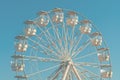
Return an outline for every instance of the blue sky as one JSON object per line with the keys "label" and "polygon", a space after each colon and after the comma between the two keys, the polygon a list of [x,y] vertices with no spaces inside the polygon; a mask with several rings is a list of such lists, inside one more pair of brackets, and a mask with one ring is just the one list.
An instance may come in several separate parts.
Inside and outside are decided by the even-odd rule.
{"label": "blue sky", "polygon": [[82,13],[83,14],[93,21],[96,26],[97,26],[104,36],[105,39],[110,49],[111,55],[112,64],[113,68],[113,80],[119,80],[120,76],[120,53],[120,12],[120,0],[0,0],[0,64],[0,80],[15,80],[13,76],[14,76],[14,74],[11,70],[10,65],[11,56],[14,52],[14,37],[18,34],[23,30],[24,26],[23,22],[28,19],[32,19],[37,15],[35,14],[41,10],[50,10],[57,7],[75,10]]}

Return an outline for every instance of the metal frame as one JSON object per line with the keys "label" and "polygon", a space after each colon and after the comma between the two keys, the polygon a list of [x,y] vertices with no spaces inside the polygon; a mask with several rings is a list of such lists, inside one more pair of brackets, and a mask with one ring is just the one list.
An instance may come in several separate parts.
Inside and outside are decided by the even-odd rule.
{"label": "metal frame", "polygon": [[[100,33],[94,24],[89,20],[90,24],[92,24],[92,32],[87,34],[81,33],[79,27],[80,29],[81,23],[79,22],[74,26],[71,26],[66,24],[66,20],[71,14],[70,15],[67,13],[72,12],[75,14],[72,16],[78,16],[79,20],[80,21],[85,20],[86,20],[86,17],[85,17],[79,13],[66,9],[61,9],[60,13],[61,12],[63,12],[64,16],[63,22],[57,23],[53,22],[52,20],[52,16],[55,11],[52,10],[45,13],[46,18],[48,18],[49,22],[46,26],[41,26],[37,24],[41,14],[39,14],[39,17],[35,18],[36,19],[29,21],[25,21],[28,23],[25,23],[27,28],[28,27],[31,26],[37,30],[36,34],[34,35],[28,36],[24,34],[22,36],[18,36],[15,38],[17,42],[18,41],[26,41],[28,45],[28,47],[27,51],[22,52],[15,51],[15,53],[12,57],[14,62],[21,61],[26,65],[24,70],[20,72],[18,71],[16,71],[16,78],[19,80],[25,79],[26,80],[38,80],[38,79],[42,80],[46,78],[48,80],[95,80],[108,80],[112,79],[110,77],[106,78],[103,78],[101,75],[100,71],[96,71],[104,68],[101,66],[105,66],[106,67],[104,67],[106,71],[109,70],[111,71],[111,61],[110,60],[105,62],[100,62],[98,58],[97,59],[97,54],[100,53],[104,52],[106,54],[110,55],[109,49],[107,52],[103,51],[101,51],[98,49],[104,48],[108,48],[104,40],[103,41],[102,45],[97,45],[99,46],[93,45],[92,44],[91,40],[92,42],[93,37],[92,33],[97,32],[99,32]],[[26,71],[25,68],[26,70],[29,64],[30,71]],[[48,67],[47,67],[43,64],[48,63]],[[42,23],[43,25],[44,23],[44,19]],[[33,68],[36,67],[36,70]],[[89,69],[93,69],[94,70],[89,70]],[[102,37],[102,33],[100,36]],[[108,65],[110,65],[110,66],[106,66]],[[44,77],[44,78],[42,77],[43,75]],[[86,51],[88,50],[89,52]],[[51,70],[51,75],[50,73]],[[53,75],[52,73],[53,71]],[[45,74],[46,72],[46,76]]]}

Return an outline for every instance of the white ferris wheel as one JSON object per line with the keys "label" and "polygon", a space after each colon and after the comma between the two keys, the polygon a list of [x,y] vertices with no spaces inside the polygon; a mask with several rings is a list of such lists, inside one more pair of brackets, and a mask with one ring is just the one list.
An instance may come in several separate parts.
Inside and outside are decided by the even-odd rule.
{"label": "white ferris wheel", "polygon": [[93,23],[89,20],[79,13],[72,10],[63,9],[59,8],[55,8],[55,9],[48,11],[40,11],[35,19],[25,21],[25,27],[23,33],[15,37],[15,52],[13,56],[12,55],[11,67],[12,69],[15,73],[15,78],[17,78],[17,80],[111,80],[112,74],[110,58],[110,54],[109,49],[104,40],[101,32],[97,30],[97,29]]}

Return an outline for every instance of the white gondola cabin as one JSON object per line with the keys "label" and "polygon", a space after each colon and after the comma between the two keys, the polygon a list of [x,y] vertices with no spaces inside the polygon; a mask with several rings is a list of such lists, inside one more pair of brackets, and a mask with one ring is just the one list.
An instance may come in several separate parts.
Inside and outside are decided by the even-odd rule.
{"label": "white gondola cabin", "polygon": [[64,16],[62,9],[58,8],[56,8],[52,11],[54,12],[53,19],[52,17],[53,22],[58,23],[59,23],[63,22]]}
{"label": "white gondola cabin", "polygon": [[27,36],[32,36],[36,35],[36,29],[32,27],[27,27],[25,30],[26,37]]}
{"label": "white gondola cabin", "polygon": [[29,44],[25,43],[18,42],[16,45],[16,51],[19,52],[25,52],[27,50],[28,46],[28,45]]}
{"label": "white gondola cabin", "polygon": [[110,57],[109,54],[102,53],[104,54],[98,53],[98,58],[100,62],[107,61],[109,61]]}
{"label": "white gondola cabin", "polygon": [[98,32],[96,32],[92,34],[92,45],[94,46],[98,46],[102,45],[102,35]]}
{"label": "white gondola cabin", "polygon": [[36,35],[36,31],[37,32],[35,28],[33,27],[34,23],[34,21],[28,20],[26,21],[25,22],[26,26],[27,25],[25,29],[25,35],[28,36],[32,36]]}
{"label": "white gondola cabin", "polygon": [[12,70],[17,72],[18,71],[19,72],[24,70],[25,66],[25,64],[18,63],[16,62],[12,62],[11,65]]}
{"label": "white gondola cabin", "polygon": [[101,69],[101,74],[102,78],[111,78],[112,76],[112,71],[108,71]]}
{"label": "white gondola cabin", "polygon": [[67,24],[68,25],[73,27],[77,25],[78,23],[78,17],[76,12],[71,11],[69,12],[68,13],[68,17],[66,22]]}
{"label": "white gondola cabin", "polygon": [[44,11],[40,11],[42,12],[39,12],[39,17],[36,21],[36,24],[41,27],[42,25],[44,27],[48,25],[49,22],[48,13]]}
{"label": "white gondola cabin", "polygon": [[92,33],[91,32],[92,25],[89,20],[84,20],[80,22],[82,23],[81,24],[80,29],[81,33],[86,34]]}

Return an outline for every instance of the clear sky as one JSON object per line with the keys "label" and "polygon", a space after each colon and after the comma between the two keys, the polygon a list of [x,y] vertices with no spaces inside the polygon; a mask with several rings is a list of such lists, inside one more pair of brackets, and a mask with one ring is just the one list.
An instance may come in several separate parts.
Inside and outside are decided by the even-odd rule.
{"label": "clear sky", "polygon": [[35,14],[41,10],[50,10],[57,7],[70,9],[75,10],[82,13],[83,14],[93,21],[96,26],[97,24],[97,26],[102,33],[110,49],[111,55],[112,64],[113,68],[113,80],[119,80],[120,78],[120,0],[0,0],[0,80],[15,80],[14,78],[14,74],[11,70],[10,64],[11,56],[14,52],[14,37],[21,32],[24,27],[23,22],[28,19],[32,19],[37,15]]}

